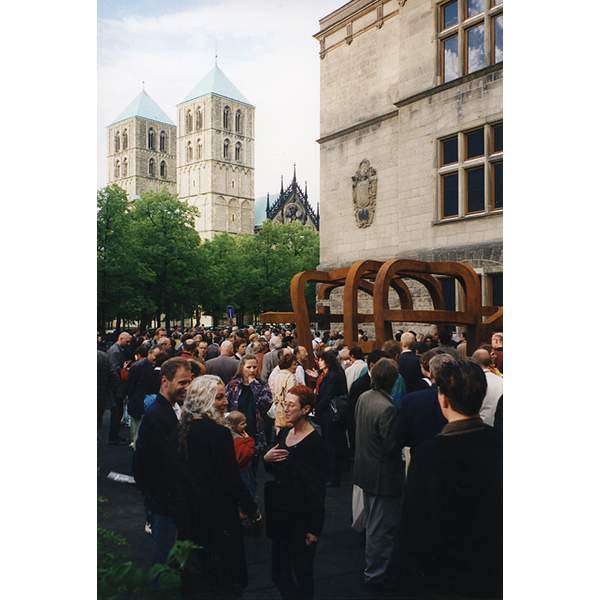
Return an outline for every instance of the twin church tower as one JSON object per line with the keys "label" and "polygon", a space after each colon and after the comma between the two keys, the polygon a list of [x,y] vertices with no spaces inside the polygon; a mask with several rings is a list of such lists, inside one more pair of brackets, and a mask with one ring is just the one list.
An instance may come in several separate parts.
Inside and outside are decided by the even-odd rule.
{"label": "twin church tower", "polygon": [[165,188],[198,209],[196,228],[203,239],[211,239],[218,233],[254,233],[254,131],[255,109],[215,63],[214,67],[177,106],[177,124],[173,123],[153,99],[143,90],[108,128],[108,184],[117,184],[127,192],[130,198],[135,198],[144,192]]}

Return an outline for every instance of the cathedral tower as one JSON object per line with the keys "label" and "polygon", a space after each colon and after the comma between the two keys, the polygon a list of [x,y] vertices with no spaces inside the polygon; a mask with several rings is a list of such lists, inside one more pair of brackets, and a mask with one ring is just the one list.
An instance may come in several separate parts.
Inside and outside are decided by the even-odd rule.
{"label": "cathedral tower", "polygon": [[215,63],[214,68],[203,78],[177,107],[177,185],[179,198],[198,208],[199,212],[195,226],[203,239],[211,239],[220,232],[252,234],[254,227],[254,108]]}
{"label": "cathedral tower", "polygon": [[163,187],[176,194],[176,126],[150,96],[143,90],[137,96],[108,128],[108,184],[117,184],[128,193],[129,198],[137,198],[142,193],[148,191],[157,191]]}

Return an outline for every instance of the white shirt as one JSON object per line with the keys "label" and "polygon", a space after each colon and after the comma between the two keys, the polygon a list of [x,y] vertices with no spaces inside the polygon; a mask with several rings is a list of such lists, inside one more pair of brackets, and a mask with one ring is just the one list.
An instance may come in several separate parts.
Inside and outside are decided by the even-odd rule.
{"label": "white shirt", "polygon": [[358,359],[351,364],[345,371],[346,380],[347,382],[347,390],[349,391],[352,385],[367,369],[367,364],[363,359]]}
{"label": "white shirt", "polygon": [[180,421],[181,419],[182,410],[180,405],[176,402],[172,405],[172,407],[176,415],[178,420]]}
{"label": "white shirt", "polygon": [[486,369],[484,370],[488,387],[480,411],[480,417],[487,425],[494,426],[494,419],[499,398],[503,395],[503,378]]}
{"label": "white shirt", "polygon": [[298,365],[295,372],[295,376],[298,383],[302,385],[306,385],[305,375],[305,371],[302,365],[298,364]]}

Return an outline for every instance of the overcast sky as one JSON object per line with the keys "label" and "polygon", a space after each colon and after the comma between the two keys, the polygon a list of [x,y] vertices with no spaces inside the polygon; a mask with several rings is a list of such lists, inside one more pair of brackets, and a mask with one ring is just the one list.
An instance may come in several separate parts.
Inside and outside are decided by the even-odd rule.
{"label": "overcast sky", "polygon": [[343,4],[343,0],[185,0],[98,0],[98,95],[98,186],[106,185],[106,128],[140,91],[142,79],[148,92],[175,123],[176,105],[214,65],[215,44],[218,48],[218,64],[227,76],[256,108],[255,145],[255,197],[279,191],[281,173],[287,185],[292,176],[293,162],[297,163],[298,180],[308,180],[309,199],[314,206],[318,198],[319,182],[319,152],[316,140],[319,136],[319,47],[312,35],[318,31],[318,20]]}

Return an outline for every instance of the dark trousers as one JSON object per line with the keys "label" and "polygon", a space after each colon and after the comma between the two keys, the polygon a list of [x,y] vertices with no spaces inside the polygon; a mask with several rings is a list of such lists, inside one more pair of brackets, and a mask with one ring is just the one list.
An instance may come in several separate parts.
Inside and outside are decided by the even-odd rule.
{"label": "dark trousers", "polygon": [[272,579],[279,591],[283,600],[311,600],[314,596],[313,566],[316,549],[316,544],[306,545],[305,536],[308,530],[306,520],[300,519],[290,524],[288,528],[272,539]]}
{"label": "dark trousers", "polygon": [[328,457],[328,480],[336,484],[340,483],[343,467],[348,455],[348,449],[345,426],[339,422],[324,422],[322,425],[322,435],[326,446]]}
{"label": "dark trousers", "polygon": [[120,425],[124,410],[124,398],[118,398],[114,400],[114,404],[111,408],[110,423],[109,436],[109,440],[114,441],[119,437]]}

